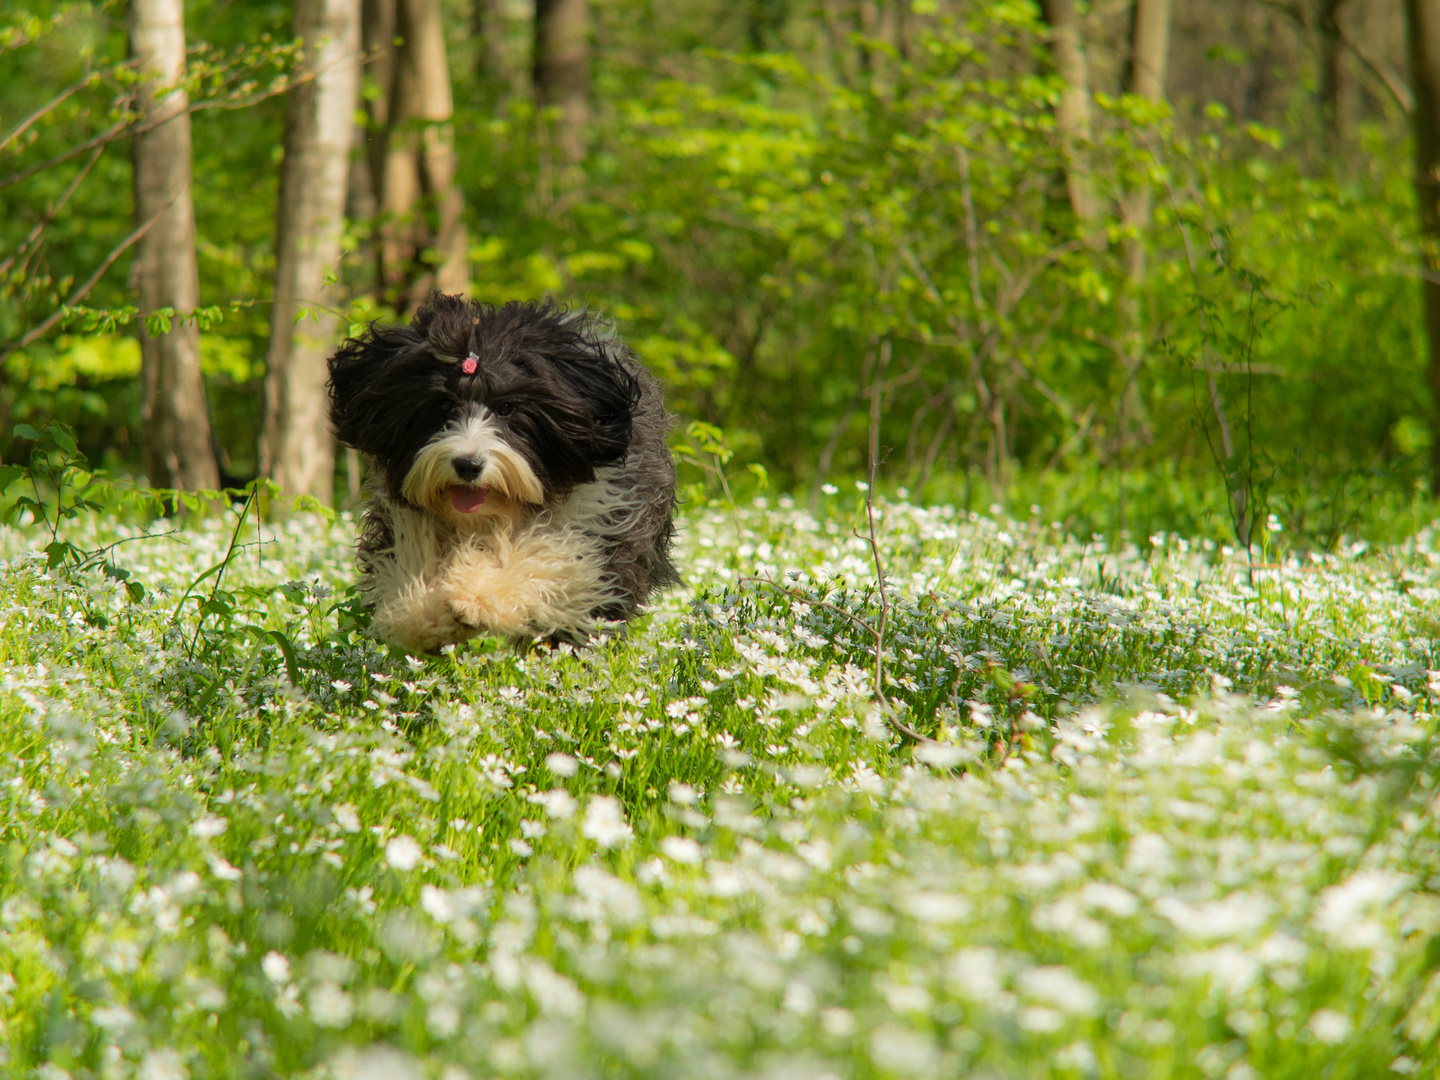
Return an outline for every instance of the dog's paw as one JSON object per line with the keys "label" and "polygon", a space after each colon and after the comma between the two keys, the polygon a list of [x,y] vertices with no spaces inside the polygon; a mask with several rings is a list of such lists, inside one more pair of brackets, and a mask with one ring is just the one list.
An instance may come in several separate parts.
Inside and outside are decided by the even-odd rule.
{"label": "dog's paw", "polygon": [[488,632],[506,636],[528,636],[535,633],[523,589],[509,588],[503,577],[487,575],[486,580],[481,582],[470,580],[452,583],[447,593],[447,604],[452,617],[472,633]]}
{"label": "dog's paw", "polygon": [[435,589],[416,587],[389,598],[377,607],[372,626],[376,635],[413,653],[436,653],[443,645],[463,641],[475,635],[478,630],[459,621],[443,595]]}

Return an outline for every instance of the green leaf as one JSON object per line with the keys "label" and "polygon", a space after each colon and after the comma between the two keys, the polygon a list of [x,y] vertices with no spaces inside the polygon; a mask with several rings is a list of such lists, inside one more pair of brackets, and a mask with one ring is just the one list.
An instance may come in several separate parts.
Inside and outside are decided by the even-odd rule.
{"label": "green leaf", "polygon": [[22,466],[13,465],[0,465],[0,494],[4,493],[8,486],[17,479],[25,475],[26,471]]}
{"label": "green leaf", "polygon": [[45,549],[47,553],[47,568],[52,570],[59,566],[66,561],[72,559],[77,562],[81,553],[69,541],[56,541],[47,545]]}
{"label": "green leaf", "polygon": [[293,643],[282,631],[272,630],[267,634],[278,646],[284,657],[288,676],[293,686],[301,686],[301,676],[295,649]]}
{"label": "green leaf", "polygon": [[12,429],[12,436],[17,439],[22,439],[30,441],[38,441],[41,435],[34,428],[27,424],[22,423],[14,425]]}
{"label": "green leaf", "polygon": [[126,581],[125,588],[131,601],[137,603],[143,600],[146,594],[145,588],[141,583],[133,581]]}
{"label": "green leaf", "polygon": [[73,430],[63,423],[57,422],[52,422],[46,425],[45,432],[67,456],[75,456],[77,452],[77,443]]}

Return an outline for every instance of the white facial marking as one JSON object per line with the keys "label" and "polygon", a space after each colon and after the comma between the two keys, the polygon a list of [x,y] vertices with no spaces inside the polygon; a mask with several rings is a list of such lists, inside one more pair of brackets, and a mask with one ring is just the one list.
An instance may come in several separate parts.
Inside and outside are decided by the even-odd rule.
{"label": "white facial marking", "polygon": [[[540,504],[545,500],[543,487],[527,462],[504,438],[493,414],[483,407],[473,407],[446,427],[419,452],[403,483],[402,494],[412,502],[450,519],[507,512],[507,508],[488,499],[471,515],[463,515],[452,506],[450,488],[488,489],[511,503]],[[481,471],[477,477],[464,479],[456,472],[455,461],[468,460],[479,464]]]}

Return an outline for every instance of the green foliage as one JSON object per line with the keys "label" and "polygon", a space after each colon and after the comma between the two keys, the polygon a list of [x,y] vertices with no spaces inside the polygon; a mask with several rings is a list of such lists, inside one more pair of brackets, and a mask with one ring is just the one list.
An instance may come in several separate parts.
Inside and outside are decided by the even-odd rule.
{"label": "green foliage", "polygon": [[[1387,528],[1372,502],[1416,514],[1431,432],[1416,290],[1403,265],[1415,244],[1408,157],[1394,124],[1357,128],[1358,149],[1343,167],[1314,161],[1304,125],[1232,120],[1223,107],[1170,106],[1099,92],[1090,164],[1107,214],[1087,236],[1064,200],[1052,111],[1058,92],[1034,4],[988,0],[910,6],[903,50],[890,37],[831,34],[835,17],[772,5],[659,7],[627,2],[597,7],[592,149],[582,167],[557,165],[549,125],[522,86],[478,54],[528,55],[525,26],[501,12],[488,43],[451,34],[456,127],[476,295],[491,301],[549,293],[605,309],[662,379],[680,416],[721,430],[734,457],[726,484],[754,464],[785,490],[867,473],[873,432],[883,483],[926,495],[968,488],[967,502],[1022,505],[1047,469],[1073,475],[1055,486],[1071,492],[1102,473],[1084,527],[1109,534],[1179,529],[1253,540],[1273,513],[1297,541],[1332,549],[1346,533]],[[191,4],[187,15],[197,51],[191,79],[202,292],[197,312],[156,313],[154,330],[177,316],[201,321],[213,417],[223,470],[237,484],[253,474],[266,345],[283,79],[294,61],[286,4]],[[0,340],[10,340],[60,305],[131,226],[123,139],[0,186]],[[11,65],[0,73],[0,113],[23,117],[74,86],[77,90],[0,151],[12,179],[124,121],[133,89],[115,3],[39,4],[6,19]],[[69,422],[94,460],[115,471],[134,469],[141,439],[136,378],[119,364],[90,362],[137,326],[121,260],[69,314],[68,329],[2,361],[0,422]],[[351,325],[392,314],[374,301],[374,219],[352,220],[337,281],[352,296]]]}

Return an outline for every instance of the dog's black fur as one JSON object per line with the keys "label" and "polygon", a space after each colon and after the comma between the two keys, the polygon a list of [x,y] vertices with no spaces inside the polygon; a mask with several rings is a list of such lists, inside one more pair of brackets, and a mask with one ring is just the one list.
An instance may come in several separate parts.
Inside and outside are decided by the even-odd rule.
{"label": "dog's black fur", "polygon": [[[362,569],[369,571],[397,544],[394,522],[398,511],[426,512],[405,494],[406,479],[421,452],[465,416],[484,415],[488,431],[525,460],[543,492],[543,501],[526,509],[537,520],[564,516],[565,502],[586,485],[618,485],[628,493],[611,514],[592,523],[604,553],[616,597],[590,615],[611,620],[631,617],[654,589],[679,581],[668,554],[673,536],[675,476],[665,438],[673,421],[663,406],[659,385],[605,323],[586,313],[568,311],[550,302],[511,302],[499,307],[436,293],[407,326],[372,323],[366,332],[343,343],[329,362],[329,392],[333,429],[339,441],[364,453],[372,475],[360,549]],[[467,356],[475,359],[473,375],[463,371]],[[539,633],[568,629],[536,626]]]}

